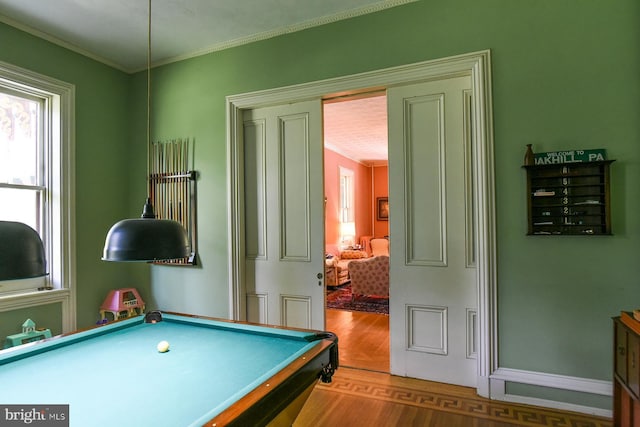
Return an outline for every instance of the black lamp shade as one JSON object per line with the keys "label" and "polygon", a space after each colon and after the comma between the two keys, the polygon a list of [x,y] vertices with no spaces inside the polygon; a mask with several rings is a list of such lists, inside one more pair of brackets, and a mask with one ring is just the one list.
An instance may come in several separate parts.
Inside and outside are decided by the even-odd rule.
{"label": "black lamp shade", "polygon": [[102,259],[106,261],[130,261],[149,262],[173,259],[184,258],[190,256],[189,244],[185,229],[181,224],[175,221],[150,218],[124,219],[115,224],[108,233],[106,240]]}
{"label": "black lamp shade", "polygon": [[25,279],[46,276],[46,259],[44,245],[38,233],[33,229],[24,223],[8,221],[0,221],[0,280],[10,280]]}

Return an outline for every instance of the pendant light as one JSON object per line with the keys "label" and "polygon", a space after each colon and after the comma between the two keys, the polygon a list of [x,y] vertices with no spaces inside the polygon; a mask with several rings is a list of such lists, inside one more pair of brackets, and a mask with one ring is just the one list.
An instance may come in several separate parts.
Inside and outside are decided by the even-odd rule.
{"label": "pendant light", "polygon": [[44,245],[39,235],[34,229],[23,223],[8,221],[0,221],[0,281],[7,280],[13,280],[34,278],[46,275],[46,261]]}
{"label": "pendant light", "polygon": [[[146,199],[141,218],[123,220],[115,224],[109,231],[106,238],[102,259],[106,261],[137,262],[148,262],[184,258],[190,255],[189,243],[186,231],[182,225],[174,220],[156,219],[150,197]],[[147,62],[147,157],[149,156],[150,134],[151,80],[151,0],[148,1],[148,39]],[[147,166],[147,175],[150,173]]]}

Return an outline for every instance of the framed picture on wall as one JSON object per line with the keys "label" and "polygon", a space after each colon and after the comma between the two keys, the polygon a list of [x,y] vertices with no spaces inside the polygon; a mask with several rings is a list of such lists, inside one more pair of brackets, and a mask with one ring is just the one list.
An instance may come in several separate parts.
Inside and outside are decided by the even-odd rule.
{"label": "framed picture on wall", "polygon": [[377,220],[382,221],[388,221],[389,215],[389,210],[388,197],[379,197],[375,200],[377,200]]}

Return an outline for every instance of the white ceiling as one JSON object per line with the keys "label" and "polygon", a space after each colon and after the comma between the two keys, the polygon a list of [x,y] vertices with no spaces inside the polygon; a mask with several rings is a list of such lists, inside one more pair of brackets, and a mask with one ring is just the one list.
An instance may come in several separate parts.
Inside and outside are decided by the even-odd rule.
{"label": "white ceiling", "polygon": [[344,101],[325,103],[324,108],[324,135],[325,147],[352,159],[368,165],[377,165],[386,164],[387,158],[387,109],[386,96],[383,92],[374,96]]}
{"label": "white ceiling", "polygon": [[[160,65],[280,35],[409,3],[418,0],[152,0],[152,64]],[[146,68],[148,43],[148,0],[0,0],[0,21],[65,47],[126,72],[140,71]],[[341,103],[328,104],[325,113],[325,139],[331,148],[353,159],[369,163],[386,159],[387,134],[386,127],[386,99],[378,96]]]}
{"label": "white ceiling", "polygon": [[[332,22],[382,10],[417,0],[152,0],[152,64],[166,63]],[[0,21],[20,28],[128,72],[146,69],[148,38],[148,0],[0,0]]]}

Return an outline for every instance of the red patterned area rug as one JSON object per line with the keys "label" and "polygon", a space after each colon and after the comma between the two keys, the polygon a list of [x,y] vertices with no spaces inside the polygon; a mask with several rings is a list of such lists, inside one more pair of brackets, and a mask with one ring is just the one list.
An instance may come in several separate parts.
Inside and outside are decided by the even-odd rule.
{"label": "red patterned area rug", "polygon": [[389,311],[389,299],[384,297],[368,296],[358,296],[352,301],[351,284],[346,284],[335,288],[331,288],[327,290],[327,308],[351,311],[356,311],[369,312],[388,315]]}

